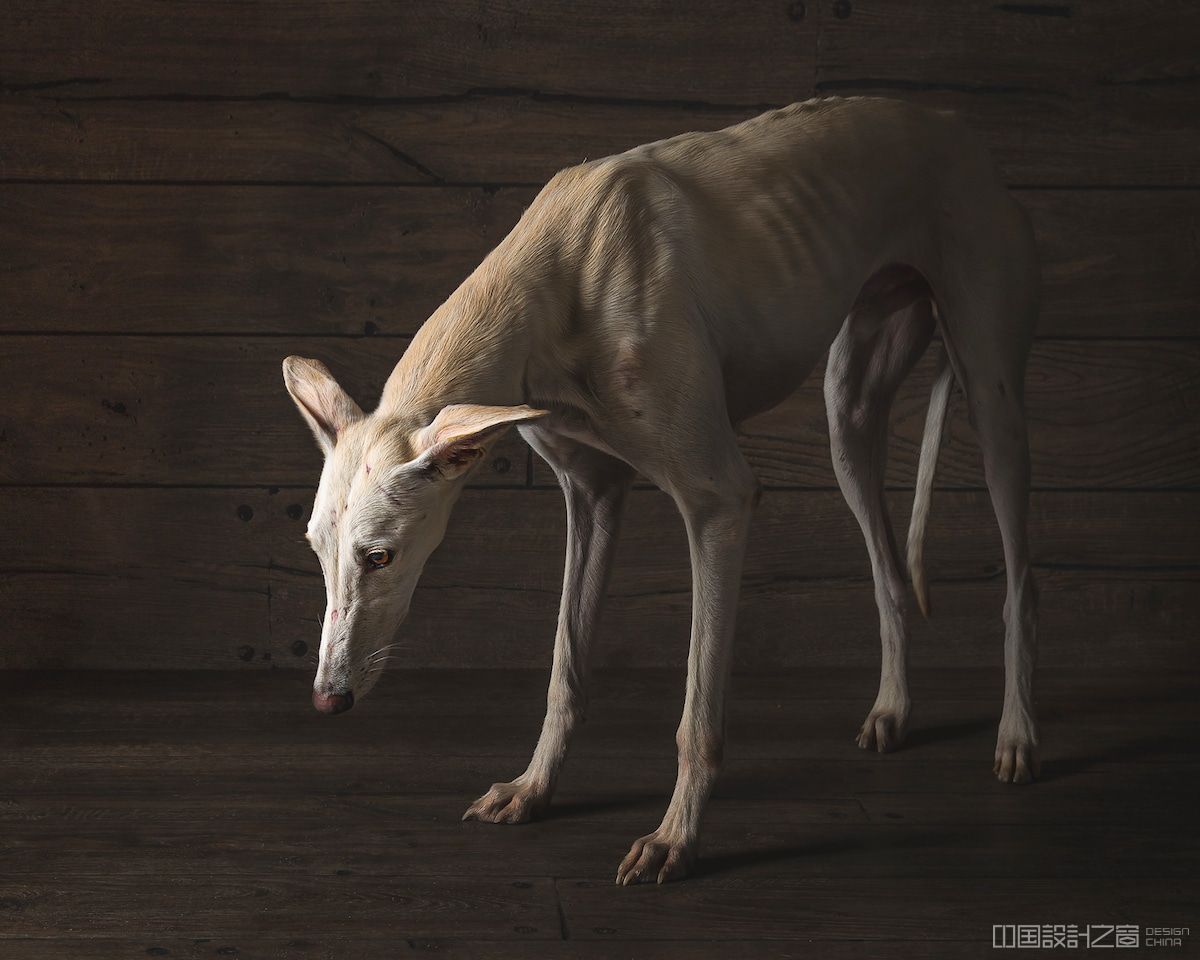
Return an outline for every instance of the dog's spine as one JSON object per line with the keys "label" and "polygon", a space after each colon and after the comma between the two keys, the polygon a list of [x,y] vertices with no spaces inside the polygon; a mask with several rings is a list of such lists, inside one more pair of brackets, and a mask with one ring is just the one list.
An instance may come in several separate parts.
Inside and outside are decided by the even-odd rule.
{"label": "dog's spine", "polygon": [[953,380],[953,371],[948,361],[948,355],[943,348],[939,360],[939,366],[931,393],[919,460],[915,494],[907,542],[907,562],[913,588],[920,610],[925,617],[930,617],[930,604],[923,560],[923,551],[934,477],[942,438]]}

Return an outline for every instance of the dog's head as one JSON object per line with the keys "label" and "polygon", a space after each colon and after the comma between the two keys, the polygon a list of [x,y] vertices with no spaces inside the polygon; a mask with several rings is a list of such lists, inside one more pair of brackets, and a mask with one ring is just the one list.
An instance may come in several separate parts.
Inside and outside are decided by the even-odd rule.
{"label": "dog's head", "polygon": [[324,452],[325,462],[306,536],[321,564],[328,596],[313,694],[314,707],[325,713],[341,713],[371,690],[394,646],[393,637],[408,612],[411,598],[426,561],[443,538],[450,512],[470,472],[510,426],[542,416],[545,412],[524,406],[496,407],[459,404],[444,407],[431,423],[413,429],[384,411],[365,415],[319,361],[290,356],[282,363],[286,387]]}

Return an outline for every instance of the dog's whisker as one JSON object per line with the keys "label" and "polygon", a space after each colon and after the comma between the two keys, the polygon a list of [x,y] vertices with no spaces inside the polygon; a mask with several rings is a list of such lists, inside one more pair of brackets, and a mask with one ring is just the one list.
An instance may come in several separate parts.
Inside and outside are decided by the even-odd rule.
{"label": "dog's whisker", "polygon": [[400,642],[394,642],[378,649],[370,654],[365,658],[368,663],[375,659],[375,658],[385,654],[389,654],[401,646]]}
{"label": "dog's whisker", "polygon": [[365,663],[368,669],[376,666],[381,667],[385,665],[395,658],[395,653],[390,653],[369,658]]}
{"label": "dog's whisker", "polygon": [[396,651],[401,646],[398,644],[393,644],[386,647],[378,649],[370,654],[367,659],[377,656],[386,654],[390,654]]}

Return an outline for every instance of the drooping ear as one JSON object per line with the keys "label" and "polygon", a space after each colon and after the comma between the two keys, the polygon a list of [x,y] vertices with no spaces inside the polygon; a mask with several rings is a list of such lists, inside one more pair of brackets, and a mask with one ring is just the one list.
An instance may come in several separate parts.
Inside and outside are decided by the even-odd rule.
{"label": "drooping ear", "polygon": [[329,454],[335,446],[338,433],[350,424],[363,417],[363,411],[338,384],[324,364],[317,360],[291,356],[283,360],[283,374],[287,389],[325,454]]}
{"label": "drooping ear", "polygon": [[510,407],[457,404],[444,407],[431,424],[418,432],[413,441],[417,456],[413,463],[434,471],[443,478],[452,479],[462,476],[484,457],[488,449],[513,425],[543,417],[549,412],[524,405]]}

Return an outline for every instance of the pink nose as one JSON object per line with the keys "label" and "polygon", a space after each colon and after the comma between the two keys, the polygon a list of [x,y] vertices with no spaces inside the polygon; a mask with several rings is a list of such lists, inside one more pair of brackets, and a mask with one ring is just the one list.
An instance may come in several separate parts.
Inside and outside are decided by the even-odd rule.
{"label": "pink nose", "polygon": [[353,706],[354,700],[352,692],[348,691],[343,694],[335,694],[314,689],[312,696],[313,707],[320,712],[327,715],[335,715],[347,711]]}

